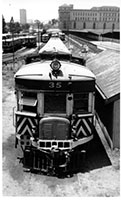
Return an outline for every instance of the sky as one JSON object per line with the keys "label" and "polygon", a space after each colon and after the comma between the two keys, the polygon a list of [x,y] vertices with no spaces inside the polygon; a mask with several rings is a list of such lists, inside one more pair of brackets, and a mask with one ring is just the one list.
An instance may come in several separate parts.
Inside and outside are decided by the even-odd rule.
{"label": "sky", "polygon": [[116,6],[120,7],[120,4],[121,0],[2,0],[2,13],[4,17],[6,22],[9,22],[13,15],[14,21],[20,21],[20,17],[19,10],[22,9],[26,9],[27,13],[27,20],[31,20],[29,19],[35,20],[39,20],[42,22],[46,22],[54,18],[57,19],[58,19],[58,7],[64,4],[68,4],[66,5],[72,4],[74,5],[74,9],[89,9],[93,7],[104,6]]}

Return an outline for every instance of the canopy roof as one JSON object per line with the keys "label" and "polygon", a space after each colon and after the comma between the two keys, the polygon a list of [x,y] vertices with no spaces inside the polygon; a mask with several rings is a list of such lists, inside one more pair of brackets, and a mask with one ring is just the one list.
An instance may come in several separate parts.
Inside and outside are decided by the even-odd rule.
{"label": "canopy roof", "polygon": [[95,74],[96,78],[96,83],[98,87],[102,93],[103,94],[104,94],[105,99],[109,99],[117,95],[119,95],[120,91],[120,52],[116,51],[109,50],[105,50],[91,59],[87,61],[87,67]]}

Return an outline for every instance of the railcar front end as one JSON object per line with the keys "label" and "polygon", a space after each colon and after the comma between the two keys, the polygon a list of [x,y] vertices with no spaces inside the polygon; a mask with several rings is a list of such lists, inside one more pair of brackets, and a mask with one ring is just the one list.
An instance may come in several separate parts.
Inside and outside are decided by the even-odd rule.
{"label": "railcar front end", "polygon": [[51,174],[62,174],[73,173],[80,170],[82,163],[82,159],[86,151],[87,146],[93,138],[94,118],[94,109],[95,87],[95,77],[87,68],[69,61],[60,61],[55,59],[53,60],[47,60],[29,64],[21,68],[15,75],[15,85],[17,104],[17,108],[15,112],[16,142],[15,147],[21,146],[23,153],[22,161],[24,167],[32,171],[34,170]]}

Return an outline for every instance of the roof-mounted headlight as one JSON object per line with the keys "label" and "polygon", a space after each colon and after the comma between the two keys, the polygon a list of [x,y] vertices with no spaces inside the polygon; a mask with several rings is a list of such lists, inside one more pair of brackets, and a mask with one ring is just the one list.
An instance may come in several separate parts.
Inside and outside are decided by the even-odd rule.
{"label": "roof-mounted headlight", "polygon": [[61,66],[60,62],[56,59],[55,59],[51,62],[50,66],[53,71],[59,71],[59,70]]}

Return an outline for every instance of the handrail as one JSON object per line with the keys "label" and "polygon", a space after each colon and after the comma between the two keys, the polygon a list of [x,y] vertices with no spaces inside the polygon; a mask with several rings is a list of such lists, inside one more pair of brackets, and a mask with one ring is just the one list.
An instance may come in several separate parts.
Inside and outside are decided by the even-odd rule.
{"label": "handrail", "polygon": [[95,118],[96,122],[98,122],[99,125],[108,143],[111,149],[113,149],[113,143],[106,128],[99,117],[99,116],[95,111],[95,115],[96,119]]}
{"label": "handrail", "polygon": [[16,126],[15,117],[15,112],[16,106],[14,106],[13,109],[13,126],[15,127]]}

